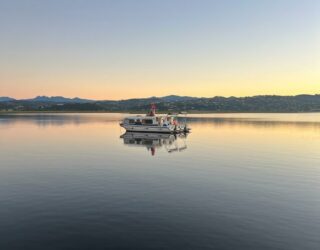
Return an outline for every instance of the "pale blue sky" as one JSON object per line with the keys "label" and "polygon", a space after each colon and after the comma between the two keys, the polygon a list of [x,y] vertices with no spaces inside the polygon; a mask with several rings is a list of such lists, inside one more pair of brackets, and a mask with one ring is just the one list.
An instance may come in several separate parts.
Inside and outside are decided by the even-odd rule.
{"label": "pale blue sky", "polygon": [[108,99],[113,99],[143,96],[173,94],[207,96],[221,95],[288,94],[320,92],[320,50],[320,1],[274,0],[200,1],[176,0],[105,1],[55,0],[0,0],[0,96],[7,95],[18,97],[28,97],[39,94],[75,96]]}

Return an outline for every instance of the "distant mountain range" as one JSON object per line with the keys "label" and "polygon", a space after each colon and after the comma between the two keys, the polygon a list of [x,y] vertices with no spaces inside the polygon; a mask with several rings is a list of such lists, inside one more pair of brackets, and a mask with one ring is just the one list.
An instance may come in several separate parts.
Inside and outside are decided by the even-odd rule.
{"label": "distant mountain range", "polygon": [[[37,97],[30,99],[16,99],[9,97],[0,97],[0,102],[22,101],[25,102],[36,102],[57,103],[86,103],[99,102],[98,100],[82,99],[77,97],[75,98],[68,98],[61,96],[54,96],[50,97],[46,96],[37,96]],[[163,101],[174,102],[178,101],[182,101],[198,99],[197,97],[182,96],[174,95],[168,95],[170,96],[160,97],[141,98],[131,99],[128,100],[142,100],[147,101],[145,100]]]}
{"label": "distant mountain range", "polygon": [[0,102],[20,101],[31,102],[38,102],[57,103],[87,103],[94,102],[94,100],[83,99],[77,98],[67,98],[60,96],[54,96],[50,97],[46,96],[37,96],[37,97],[30,99],[16,99],[9,97],[0,97]]}
{"label": "distant mountain range", "polygon": [[170,96],[159,97],[139,98],[115,101],[113,100],[106,100],[102,101],[76,98],[67,98],[60,96],[46,97],[48,96],[38,96],[32,99],[22,99],[18,100],[8,97],[0,97],[0,111],[57,111],[62,112],[67,111],[75,112],[79,111],[98,112],[144,112],[148,110],[151,103],[155,103],[159,112],[179,112],[183,111],[194,112],[320,112],[320,95],[310,95],[282,96],[270,95],[246,97],[214,97],[210,98],[169,95]]}
{"label": "distant mountain range", "polygon": [[6,97],[0,97],[0,102],[4,102],[15,101],[15,99],[14,98]]}

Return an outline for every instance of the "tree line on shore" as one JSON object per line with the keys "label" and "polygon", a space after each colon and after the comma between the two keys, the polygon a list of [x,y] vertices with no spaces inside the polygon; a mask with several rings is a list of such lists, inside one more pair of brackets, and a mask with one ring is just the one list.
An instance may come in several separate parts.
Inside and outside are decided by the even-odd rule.
{"label": "tree line on shore", "polygon": [[15,111],[20,112],[26,111],[61,112],[146,112],[150,107],[150,103],[155,103],[157,107],[158,112],[180,112],[184,111],[189,112],[320,112],[320,95],[307,95],[287,96],[265,95],[263,96],[241,97],[219,97],[207,98],[185,97],[176,96],[158,97],[142,98],[114,101],[94,101],[92,100],[84,101],[80,99],[71,99],[67,101],[53,101],[53,99],[36,99],[22,100],[8,99],[0,102],[0,111],[5,112]]}

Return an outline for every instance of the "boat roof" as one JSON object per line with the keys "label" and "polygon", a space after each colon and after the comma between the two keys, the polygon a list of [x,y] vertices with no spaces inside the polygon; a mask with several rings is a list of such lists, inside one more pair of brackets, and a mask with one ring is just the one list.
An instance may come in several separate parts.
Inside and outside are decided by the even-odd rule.
{"label": "boat roof", "polygon": [[175,117],[178,115],[158,115],[154,116],[142,115],[137,115],[135,116],[129,116],[124,118],[127,119],[153,119],[158,117],[162,118],[160,117]]}

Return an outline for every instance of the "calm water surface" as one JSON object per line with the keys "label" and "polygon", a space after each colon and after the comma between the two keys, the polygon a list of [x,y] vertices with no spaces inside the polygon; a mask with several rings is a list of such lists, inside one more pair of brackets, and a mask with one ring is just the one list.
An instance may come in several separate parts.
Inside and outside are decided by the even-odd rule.
{"label": "calm water surface", "polygon": [[193,132],[186,137],[126,134],[119,128],[118,121],[125,115],[119,114],[30,114],[26,115],[0,115],[0,249],[8,250],[23,249],[222,249],[320,249],[320,114],[247,114],[195,115],[187,117]]}

